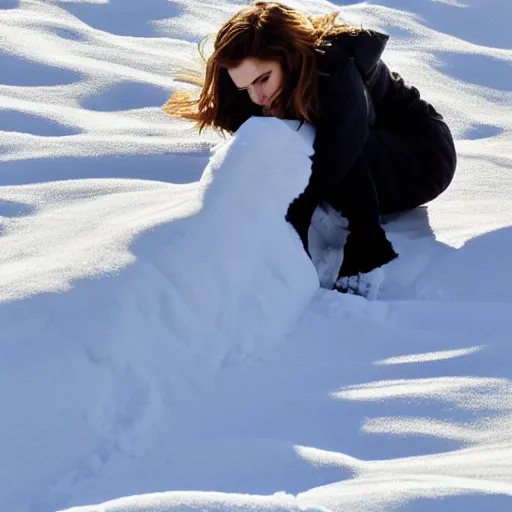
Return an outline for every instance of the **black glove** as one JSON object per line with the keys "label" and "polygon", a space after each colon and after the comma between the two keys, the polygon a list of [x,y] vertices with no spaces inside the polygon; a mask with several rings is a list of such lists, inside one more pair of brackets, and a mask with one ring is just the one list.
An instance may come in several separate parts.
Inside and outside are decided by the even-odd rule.
{"label": "black glove", "polygon": [[314,210],[310,212],[311,208],[305,208],[300,198],[300,197],[293,200],[288,209],[285,219],[294,227],[302,242],[304,249],[310,258],[311,258],[308,247],[308,232]]}

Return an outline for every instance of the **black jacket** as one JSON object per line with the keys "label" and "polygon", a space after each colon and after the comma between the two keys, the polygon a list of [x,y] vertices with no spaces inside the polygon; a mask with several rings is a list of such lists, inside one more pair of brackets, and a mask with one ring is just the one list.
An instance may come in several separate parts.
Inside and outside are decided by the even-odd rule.
{"label": "black jacket", "polygon": [[313,146],[312,173],[307,188],[290,206],[287,217],[299,234],[307,249],[307,233],[314,210],[330,191],[342,181],[361,153],[371,127],[375,125],[380,127],[391,126],[398,122],[418,126],[432,118],[443,119],[432,106],[423,100],[415,87],[406,85],[398,73],[391,72],[381,58],[389,36],[375,31],[368,30],[355,35],[341,34],[325,41],[323,48],[326,53],[318,55],[320,114],[316,127],[316,134]]}

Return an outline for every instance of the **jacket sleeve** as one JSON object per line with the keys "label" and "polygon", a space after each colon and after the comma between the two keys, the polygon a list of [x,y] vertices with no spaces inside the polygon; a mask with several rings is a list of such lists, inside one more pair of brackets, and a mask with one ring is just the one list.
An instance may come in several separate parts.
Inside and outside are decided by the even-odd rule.
{"label": "jacket sleeve", "polygon": [[317,123],[315,139],[313,144],[312,171],[309,183],[304,193],[308,201],[317,206],[332,188],[340,183],[354,164],[362,149],[368,135],[368,103],[363,82],[353,58],[348,58],[333,75],[327,78],[322,86],[321,95],[321,115]]}
{"label": "jacket sleeve", "polygon": [[361,152],[368,134],[368,105],[364,84],[353,57],[347,57],[331,75],[320,79],[319,89],[321,112],[317,122],[315,139],[313,145],[312,170],[309,182],[303,193],[291,203],[286,219],[295,227],[307,251],[307,233],[314,210],[330,191],[340,183],[352,167]]}

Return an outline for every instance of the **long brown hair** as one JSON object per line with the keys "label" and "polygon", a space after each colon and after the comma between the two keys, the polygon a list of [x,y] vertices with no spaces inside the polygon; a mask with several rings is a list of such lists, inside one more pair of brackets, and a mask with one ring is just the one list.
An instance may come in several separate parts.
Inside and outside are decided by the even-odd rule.
{"label": "long brown hair", "polygon": [[279,61],[284,71],[284,83],[280,93],[274,102],[272,111],[277,113],[276,117],[301,120],[312,124],[319,113],[319,106],[317,86],[317,69],[315,52],[324,53],[320,47],[326,38],[345,32],[358,33],[361,29],[353,28],[345,23],[336,23],[337,11],[327,15],[312,16],[278,2],[256,1],[243,8],[228,20],[216,35],[212,55],[206,60],[202,51],[208,36],[198,44],[199,52],[207,67],[203,77],[200,73],[188,72],[175,76],[176,80],[192,83],[203,88],[198,99],[192,99],[189,93],[176,91],[162,108],[170,115],[195,121],[200,133],[208,126],[231,133],[235,132],[251,115],[261,114],[261,108],[251,101],[246,91],[239,91],[226,70],[237,66],[246,58]]}

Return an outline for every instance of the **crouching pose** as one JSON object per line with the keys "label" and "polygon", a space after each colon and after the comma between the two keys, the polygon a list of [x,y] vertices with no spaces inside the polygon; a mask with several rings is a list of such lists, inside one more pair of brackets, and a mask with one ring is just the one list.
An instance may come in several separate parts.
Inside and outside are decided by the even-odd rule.
{"label": "crouching pose", "polygon": [[389,36],[376,31],[354,28],[336,21],[338,12],[322,16],[312,16],[277,2],[255,2],[236,13],[216,34],[213,53],[207,61],[204,81],[189,76],[203,88],[198,100],[191,100],[185,93],[175,93],[163,108],[171,115],[196,120],[200,133],[207,125],[233,134],[250,116],[270,116],[310,123],[316,128],[311,178],[304,192],[290,204],[286,218],[295,228],[308,254],[308,231],[314,210],[321,202],[327,202],[347,218],[349,232],[344,248],[344,257],[334,287],[339,291],[366,295],[365,275],[398,257],[379,222],[381,214],[405,211],[419,206],[435,198],[447,188],[453,177],[456,165],[456,154],[451,133],[443,118],[432,105],[422,99],[417,88],[406,84],[400,74],[390,71],[381,58]]}

